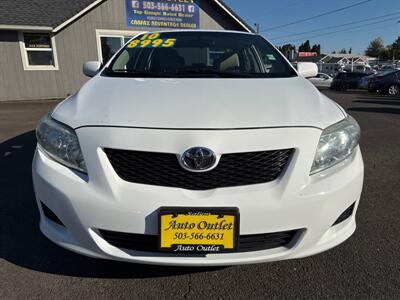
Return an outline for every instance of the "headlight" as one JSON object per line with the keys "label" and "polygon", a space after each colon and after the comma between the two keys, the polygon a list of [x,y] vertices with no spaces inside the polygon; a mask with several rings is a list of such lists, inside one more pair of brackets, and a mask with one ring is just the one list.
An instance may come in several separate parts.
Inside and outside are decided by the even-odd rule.
{"label": "headlight", "polygon": [[331,167],[341,162],[351,156],[351,155],[358,144],[360,136],[360,128],[355,119],[348,115],[344,120],[325,129],[322,133],[311,170],[311,174],[314,174]]}
{"label": "headlight", "polygon": [[45,152],[49,156],[56,161],[66,166],[82,172],[87,173],[85,162],[82,153],[77,136],[74,130],[54,120],[48,115],[41,120],[37,127],[36,132],[39,148]]}

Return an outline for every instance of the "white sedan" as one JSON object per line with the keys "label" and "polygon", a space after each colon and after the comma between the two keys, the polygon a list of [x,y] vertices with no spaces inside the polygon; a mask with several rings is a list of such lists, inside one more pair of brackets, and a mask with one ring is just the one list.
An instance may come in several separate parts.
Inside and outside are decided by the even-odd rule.
{"label": "white sedan", "polygon": [[318,73],[315,77],[309,78],[310,82],[312,82],[316,87],[323,88],[330,88],[332,84],[333,80],[334,79],[330,76],[324,73]]}
{"label": "white sedan", "polygon": [[351,236],[356,228],[355,216],[363,184],[363,162],[359,146],[360,129],[356,121],[334,102],[323,95],[304,78],[315,76],[317,72],[316,64],[299,64],[297,70],[268,42],[259,35],[236,32],[190,31],[167,31],[142,34],[134,38],[103,67],[97,62],[86,63],[83,71],[92,78],[81,90],[64,101],[42,119],[37,128],[38,145],[33,162],[33,181],[41,219],[40,230],[51,240],[62,247],[90,257],[150,264],[195,266],[247,264],[297,258],[313,255],[338,245]]}

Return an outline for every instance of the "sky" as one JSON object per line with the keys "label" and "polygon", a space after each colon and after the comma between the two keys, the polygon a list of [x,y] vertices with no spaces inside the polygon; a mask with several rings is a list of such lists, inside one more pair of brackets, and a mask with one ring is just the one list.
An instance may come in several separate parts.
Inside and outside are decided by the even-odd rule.
{"label": "sky", "polygon": [[[291,43],[297,46],[309,38],[311,44],[320,43],[324,54],[334,51],[339,51],[343,48],[349,49],[351,46],[353,54],[364,54],[371,40],[377,37],[383,38],[385,44],[391,44],[400,34],[400,0],[278,0],[224,0],[230,7],[250,25],[254,27],[254,23],[259,23],[262,34],[269,40],[276,45]],[[330,14],[315,18],[312,17],[352,5],[356,6]],[[337,26],[357,21],[357,23],[339,27]],[[296,22],[308,18],[312,19],[302,22]],[[297,23],[287,26],[281,26],[289,23]],[[318,30],[326,27],[330,29]],[[297,33],[305,33],[300,35]]]}

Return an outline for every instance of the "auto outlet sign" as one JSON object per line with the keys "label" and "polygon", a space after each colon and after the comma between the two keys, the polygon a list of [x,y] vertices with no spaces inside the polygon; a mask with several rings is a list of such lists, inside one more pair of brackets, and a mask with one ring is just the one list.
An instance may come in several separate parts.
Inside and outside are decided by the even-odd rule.
{"label": "auto outlet sign", "polygon": [[129,27],[141,27],[164,28],[195,29],[198,29],[200,25],[199,0],[126,0],[126,11],[127,23]]}

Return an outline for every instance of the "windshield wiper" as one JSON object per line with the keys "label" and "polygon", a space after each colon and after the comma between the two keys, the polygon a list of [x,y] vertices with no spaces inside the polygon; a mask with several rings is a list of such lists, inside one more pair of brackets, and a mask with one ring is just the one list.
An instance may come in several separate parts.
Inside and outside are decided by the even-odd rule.
{"label": "windshield wiper", "polygon": [[187,77],[191,78],[204,77],[210,76],[224,78],[268,78],[285,77],[289,77],[296,76],[296,74],[289,74],[285,76],[281,74],[267,73],[243,72],[234,72],[220,71],[215,69],[209,68],[183,68],[168,72],[155,72],[135,70],[125,69],[114,69],[108,68],[102,73],[107,76],[118,77],[127,77],[160,78],[168,78]]}
{"label": "windshield wiper", "polygon": [[220,71],[213,69],[204,68],[200,68],[198,69],[195,68],[191,69],[177,69],[176,72],[177,75],[213,75],[218,77],[229,78],[243,78],[252,77],[253,75],[249,73],[237,72],[232,72]]}
{"label": "windshield wiper", "polygon": [[125,69],[112,69],[110,68],[105,70],[104,74],[108,76],[127,77],[143,77],[162,78],[166,78],[171,77],[167,74],[150,72],[148,71],[141,71]]}

